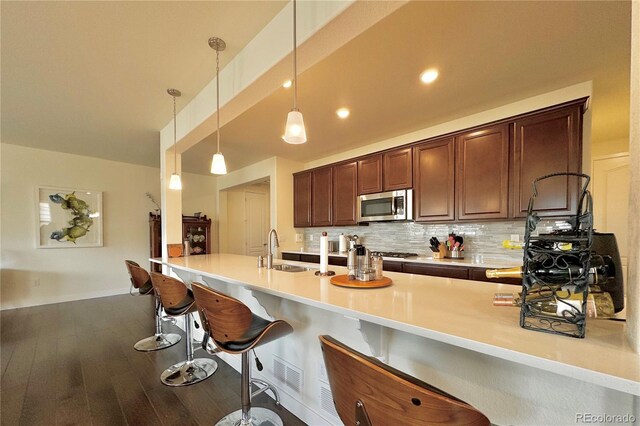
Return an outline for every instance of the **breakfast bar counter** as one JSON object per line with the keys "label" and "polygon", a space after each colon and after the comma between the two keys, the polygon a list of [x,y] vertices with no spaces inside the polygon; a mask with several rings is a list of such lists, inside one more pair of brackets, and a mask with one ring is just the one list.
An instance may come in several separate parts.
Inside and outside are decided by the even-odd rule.
{"label": "breakfast bar counter", "polygon": [[[519,327],[519,308],[492,306],[493,294],[497,292],[513,292],[518,290],[509,285],[389,272],[384,274],[394,281],[390,287],[375,289],[351,289],[331,285],[329,277],[316,277],[313,270],[295,273],[258,268],[255,257],[227,254],[212,254],[151,261],[164,264],[186,281],[195,280],[224,283],[230,287],[242,287],[258,295],[262,293],[329,312],[333,314],[406,334],[390,341],[410,341],[411,337],[424,338],[416,346],[426,348],[443,344],[467,350],[482,356],[478,364],[496,364],[491,359],[506,360],[526,367],[526,375],[542,374],[541,381],[553,380],[558,393],[565,387],[588,385],[598,389],[613,390],[625,394],[637,403],[640,392],[640,357],[626,342],[624,321],[588,320],[586,338],[579,339],[524,330]],[[321,334],[333,334],[339,331],[328,321],[326,327],[313,323]],[[381,345],[370,336],[364,339],[373,348]],[[346,273],[346,268],[332,266],[338,275]],[[317,265],[286,261],[289,263],[317,267]],[[544,421],[545,417],[533,417],[534,421]],[[428,350],[415,355],[427,357]],[[383,340],[384,333],[377,337]],[[498,378],[503,373],[496,372]],[[294,323],[294,336],[297,330]]]}

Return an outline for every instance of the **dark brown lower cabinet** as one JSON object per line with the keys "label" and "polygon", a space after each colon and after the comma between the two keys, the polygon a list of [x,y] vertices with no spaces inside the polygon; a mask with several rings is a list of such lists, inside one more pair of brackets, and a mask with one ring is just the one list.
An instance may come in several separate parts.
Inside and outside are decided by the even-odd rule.
{"label": "dark brown lower cabinet", "polygon": [[422,275],[426,275],[450,278],[464,279],[468,279],[468,268],[453,266],[444,266],[427,264],[411,263],[403,263],[403,272]]}
{"label": "dark brown lower cabinet", "polygon": [[[516,285],[519,286],[523,283],[521,279],[508,278],[492,279],[487,278],[485,273],[488,268],[440,265],[395,261],[383,261],[383,267],[384,271],[395,272],[400,272],[449,278],[464,279],[487,282]],[[320,259],[319,255],[288,253],[282,253],[283,260],[301,261],[311,263],[319,263]],[[329,264],[337,266],[347,266],[347,258],[340,256],[329,256]]]}
{"label": "dark brown lower cabinet", "polygon": [[383,269],[384,271],[397,272],[403,272],[403,264],[402,262],[392,261],[383,261]]}

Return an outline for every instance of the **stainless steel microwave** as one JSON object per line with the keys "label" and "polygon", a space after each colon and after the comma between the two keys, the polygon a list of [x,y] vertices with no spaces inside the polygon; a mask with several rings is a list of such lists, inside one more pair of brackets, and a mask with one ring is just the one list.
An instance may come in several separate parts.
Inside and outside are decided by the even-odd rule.
{"label": "stainless steel microwave", "polygon": [[413,191],[409,190],[403,190],[363,195],[359,196],[357,205],[358,223],[380,221],[404,221],[413,219],[413,207],[412,205]]}

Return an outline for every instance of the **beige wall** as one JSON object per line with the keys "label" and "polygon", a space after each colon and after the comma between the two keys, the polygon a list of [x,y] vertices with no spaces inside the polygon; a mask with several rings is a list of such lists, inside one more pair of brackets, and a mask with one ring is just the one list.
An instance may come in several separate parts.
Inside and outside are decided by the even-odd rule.
{"label": "beige wall", "polygon": [[[1,169],[1,262],[1,309],[44,304],[128,292],[129,280],[123,261],[128,258],[146,266],[149,251],[148,213],[155,208],[144,193],[149,192],[159,201],[160,179],[159,169],[81,156],[2,144]],[[103,192],[103,247],[95,248],[35,249],[36,216],[35,207],[35,187],[39,185],[92,189]]]}
{"label": "beige wall", "polygon": [[182,182],[183,186],[182,193],[182,215],[192,215],[196,212],[200,212],[212,220],[211,230],[212,238],[211,250],[215,253],[219,251],[218,239],[219,231],[217,216],[217,181],[214,175],[203,175],[188,173],[182,173]]}
{"label": "beige wall", "polygon": [[634,1],[632,5],[631,75],[630,138],[629,148],[631,169],[629,215],[629,259],[627,307],[627,314],[628,318],[627,327],[629,340],[636,350],[640,353],[640,249],[640,222],[636,213],[640,210],[640,2]]}
{"label": "beige wall", "polygon": [[597,157],[602,156],[620,153],[629,151],[629,138],[624,139],[610,140],[611,141],[594,142],[592,145],[592,154],[591,152],[593,158]]}

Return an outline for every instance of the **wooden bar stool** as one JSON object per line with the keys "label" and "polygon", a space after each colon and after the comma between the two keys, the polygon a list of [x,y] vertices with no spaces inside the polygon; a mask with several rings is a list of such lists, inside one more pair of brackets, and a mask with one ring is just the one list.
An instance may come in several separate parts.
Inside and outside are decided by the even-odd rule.
{"label": "wooden bar stool", "polygon": [[160,297],[163,308],[168,315],[175,317],[184,316],[184,321],[187,359],[171,366],[161,374],[161,380],[163,384],[174,387],[191,385],[199,382],[211,376],[217,369],[217,362],[211,359],[203,358],[194,359],[193,354],[192,326],[193,320],[192,315],[196,310],[193,294],[184,283],[178,280],[156,272],[151,272],[151,279],[154,290]]}
{"label": "wooden bar stool", "polygon": [[320,336],[321,346],[336,410],[345,425],[373,426],[388,425],[441,425],[445,424],[460,425],[488,426],[491,422],[483,414],[467,403],[428,384],[391,367],[372,357],[366,356],[348,347],[329,336]]}
{"label": "wooden bar stool", "polygon": [[[202,346],[206,347],[207,342],[210,337],[217,348],[224,352],[242,355],[241,382],[241,388],[242,408],[222,418],[216,425],[225,426],[230,425],[283,426],[281,418],[274,411],[264,408],[251,406],[251,398],[265,391],[269,390],[273,392],[277,404],[279,400],[276,388],[261,380],[252,380],[248,352],[256,347],[277,339],[291,333],[293,329],[287,322],[280,320],[270,321],[253,314],[250,309],[239,300],[218,292],[202,284],[193,282],[192,288],[205,333]],[[251,395],[250,391],[251,384],[263,385]]]}
{"label": "wooden bar stool", "polygon": [[[137,342],[134,346],[136,350],[145,352],[148,351],[154,351],[170,347],[178,343],[181,339],[180,335],[172,333],[162,333],[162,306],[158,295],[154,292],[150,277],[147,271],[134,261],[128,260],[124,260],[129,273],[131,281],[130,293],[132,296],[141,295],[150,295],[154,297],[155,301],[155,335],[145,338]],[[137,289],[137,293],[132,292]]]}

